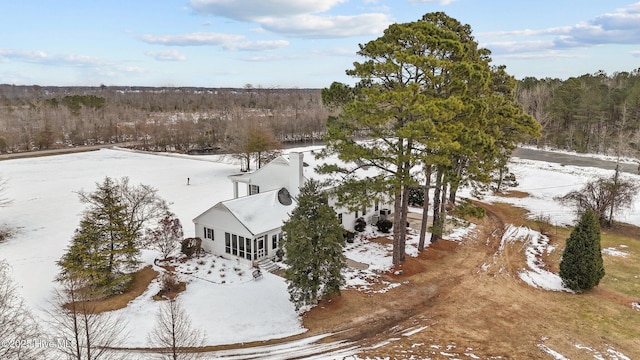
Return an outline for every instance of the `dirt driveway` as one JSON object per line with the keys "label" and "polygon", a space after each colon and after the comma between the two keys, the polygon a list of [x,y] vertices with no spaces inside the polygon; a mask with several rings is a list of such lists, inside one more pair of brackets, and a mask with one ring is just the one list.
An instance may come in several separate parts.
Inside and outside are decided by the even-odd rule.
{"label": "dirt driveway", "polygon": [[[581,304],[587,308],[591,304],[573,294],[535,289],[522,282],[517,275],[526,262],[520,245],[499,249],[504,223],[522,224],[524,211],[502,204],[484,206],[489,215],[478,224],[478,231],[470,238],[461,243],[443,241],[433,244],[416,258],[409,258],[402,266],[402,275],[386,274],[381,280],[402,283],[399,287],[382,294],[369,294],[356,291],[345,291],[342,295],[322,303],[304,316],[304,326],[311,330],[307,335],[334,333],[327,341],[343,340],[355,343],[360,349],[359,358],[424,359],[478,358],[529,359],[551,359],[550,354],[542,350],[547,346],[570,358],[584,358],[585,351],[576,347],[576,341],[606,354],[608,347],[619,350],[632,358],[640,358],[640,342],[636,339],[621,340],[619,336],[604,338],[579,321],[580,313],[575,307]],[[606,294],[593,293],[589,296],[606,298]]]}

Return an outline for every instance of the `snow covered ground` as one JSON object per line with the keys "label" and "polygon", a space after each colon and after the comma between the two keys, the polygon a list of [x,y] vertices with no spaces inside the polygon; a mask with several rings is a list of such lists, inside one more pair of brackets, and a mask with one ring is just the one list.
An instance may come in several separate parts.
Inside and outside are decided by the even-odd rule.
{"label": "snow covered ground", "polygon": [[[525,198],[511,198],[492,196],[484,196],[483,201],[509,203],[530,210],[530,217],[534,218],[539,215],[549,216],[554,225],[573,225],[576,221],[576,217],[572,209],[563,205],[553,198],[564,195],[571,191],[580,189],[586,183],[600,176],[613,177],[614,171],[590,167],[567,166],[538,161],[513,158],[509,165],[510,169],[516,176],[519,185],[512,190],[527,192],[529,196]],[[636,197],[635,202],[632,208],[624,211],[616,217],[617,221],[625,222],[636,225],[640,225],[640,197]],[[620,176],[640,183],[640,176],[621,172]],[[463,192],[462,195],[469,196]]]}
{"label": "snow covered ground", "polygon": [[[171,209],[181,219],[186,237],[194,236],[193,218],[217,202],[232,197],[232,186],[227,176],[238,172],[238,166],[219,162],[199,161],[208,158],[198,157],[193,160],[113,150],[102,150],[91,152],[38,158],[3,161],[0,170],[8,182],[6,196],[14,200],[10,206],[1,210],[1,222],[17,229],[17,234],[7,242],[0,244],[0,258],[6,259],[14,270],[12,275],[28,305],[39,314],[48,307],[58,268],[55,263],[63,254],[78,224],[83,207],[75,193],[82,189],[90,191],[107,176],[117,178],[128,176],[133,184],[148,184],[158,189],[159,195],[171,203]],[[276,338],[305,332],[298,315],[289,301],[284,280],[274,275],[266,274],[259,282],[248,276],[245,281],[216,284],[193,277],[185,293],[180,297],[195,326],[207,332],[206,343],[210,345]],[[120,312],[128,321],[128,346],[145,346],[147,334],[153,325],[159,304],[150,299],[158,290],[159,284],[155,281],[146,292]],[[145,251],[142,258],[147,263],[152,263],[156,253]],[[216,157],[208,157],[209,160],[221,160]],[[226,265],[231,269],[235,264]]]}
{"label": "snow covered ground", "polygon": [[[9,181],[5,195],[14,201],[9,207],[0,209],[0,224],[10,225],[18,231],[14,237],[0,245],[0,258],[6,259],[13,269],[12,275],[28,305],[40,316],[48,306],[58,269],[55,263],[63,254],[78,224],[83,207],[75,193],[82,189],[90,191],[107,176],[115,178],[128,176],[133,184],[148,184],[158,189],[159,195],[171,203],[171,209],[181,220],[186,236],[194,236],[193,218],[216,203],[232,197],[232,186],[227,176],[238,172],[239,166],[230,159],[217,156],[159,156],[120,150],[104,150],[92,152],[5,161],[0,162],[0,173]],[[234,263],[217,258],[208,257],[186,265],[184,278],[189,281],[186,292],[179,296],[195,326],[205,331],[207,345],[214,345],[279,338],[304,332],[300,319],[289,300],[285,280],[267,273],[261,280],[254,281],[248,270],[244,271]],[[556,165],[543,162],[514,159],[510,165],[520,184],[515,190],[527,191],[531,196],[526,198],[502,198],[487,196],[483,200],[508,202],[530,210],[533,215],[548,215],[555,224],[572,224],[576,221],[572,211],[555,201],[554,197],[579,188],[595,175],[610,175],[612,171]],[[155,281],[145,293],[118,312],[128,319],[129,336],[127,345],[134,347],[147,345],[146,336],[153,325],[159,304],[150,299],[160,288]],[[369,266],[364,270],[350,270],[347,275],[349,285],[369,292],[367,277],[390,267],[389,246],[364,244],[359,240],[348,246],[347,257]],[[620,216],[620,220],[640,225],[640,197],[633,208]],[[528,232],[529,243],[539,247],[537,251],[544,251],[544,239]],[[532,278],[549,276],[531,268],[523,273]],[[142,258],[147,263],[152,263],[156,253],[145,250]],[[412,237],[407,252],[414,252],[416,239]],[[389,284],[381,289],[377,286],[375,291],[385,291],[398,284]],[[638,181],[640,176],[624,174]],[[530,260],[535,266],[535,253]],[[451,238],[461,238],[458,232]]]}

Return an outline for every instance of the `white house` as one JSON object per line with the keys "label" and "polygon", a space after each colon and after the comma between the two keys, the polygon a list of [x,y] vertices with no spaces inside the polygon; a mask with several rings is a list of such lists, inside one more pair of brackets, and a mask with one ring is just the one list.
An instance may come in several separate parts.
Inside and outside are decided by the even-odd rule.
{"label": "white house", "polygon": [[[296,200],[300,189],[308,179],[327,180],[327,175],[319,174],[314,170],[319,163],[311,151],[306,152],[294,152],[279,156],[256,171],[228,176],[233,186],[234,198],[220,202],[193,219],[197,237],[201,237],[203,248],[215,254],[240,261],[247,264],[274,257],[282,236],[281,225],[286,221],[297,204]],[[335,200],[330,198],[329,203],[334,208],[343,227],[353,231],[357,217],[364,217],[367,223],[376,222],[379,216],[390,214],[388,204],[383,210],[378,202],[370,207],[354,212],[336,206]],[[372,176],[376,174],[375,170],[361,169],[358,176]],[[239,187],[242,182],[246,188],[246,196],[239,197]]]}

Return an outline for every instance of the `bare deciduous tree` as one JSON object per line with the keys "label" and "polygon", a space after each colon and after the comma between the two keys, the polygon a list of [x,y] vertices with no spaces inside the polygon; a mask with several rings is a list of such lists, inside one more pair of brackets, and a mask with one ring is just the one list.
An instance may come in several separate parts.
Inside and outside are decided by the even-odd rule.
{"label": "bare deciduous tree", "polygon": [[147,229],[146,234],[147,244],[156,250],[160,251],[165,260],[178,246],[183,237],[183,230],[179,219],[171,212],[167,211],[164,217],[159,220],[157,226],[152,229]]}
{"label": "bare deciduous tree", "polygon": [[251,169],[251,160],[255,162],[256,168],[260,168],[262,164],[273,158],[278,149],[282,147],[280,142],[275,137],[272,130],[265,125],[260,124],[260,118],[242,117],[227,127],[227,144],[226,146],[227,150],[235,154],[243,162],[243,166],[247,171]]}
{"label": "bare deciduous tree", "polygon": [[4,260],[0,260],[0,341],[0,359],[38,359],[45,358],[47,349],[45,346],[40,346],[45,341],[35,320],[26,307],[23,301],[16,292],[16,288],[10,276],[10,267]]}
{"label": "bare deciduous tree", "polygon": [[197,358],[200,354],[193,351],[193,348],[203,346],[204,340],[204,335],[200,330],[193,328],[188,315],[176,299],[172,299],[165,302],[161,307],[158,313],[156,326],[148,336],[150,344],[154,347],[162,348],[163,352],[159,354],[162,358],[175,360],[182,359],[190,359]]}
{"label": "bare deciduous tree", "polygon": [[126,335],[124,331],[126,324],[120,317],[116,317],[111,313],[96,313],[95,308],[85,294],[86,285],[77,280],[66,280],[63,284],[63,288],[55,292],[52,307],[48,312],[50,325],[55,331],[60,343],[64,345],[55,347],[68,359],[81,360],[102,360],[125,359],[128,357],[112,349],[121,346]]}
{"label": "bare deciduous tree", "polygon": [[619,177],[617,170],[613,178],[608,178],[602,177],[589,182],[581,189],[572,191],[558,199],[562,202],[574,206],[577,213],[580,214],[587,210],[593,210],[598,217],[600,224],[611,226],[613,223],[613,215],[630,206],[637,194],[638,186],[634,182]]}

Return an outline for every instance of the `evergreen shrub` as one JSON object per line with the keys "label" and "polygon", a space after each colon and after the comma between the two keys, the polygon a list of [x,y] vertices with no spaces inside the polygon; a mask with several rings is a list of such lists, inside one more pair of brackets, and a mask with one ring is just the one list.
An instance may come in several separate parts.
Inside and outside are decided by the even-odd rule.
{"label": "evergreen shrub", "polygon": [[381,219],[375,224],[378,230],[379,231],[383,233],[389,233],[393,225],[392,221],[391,221],[387,219]]}

